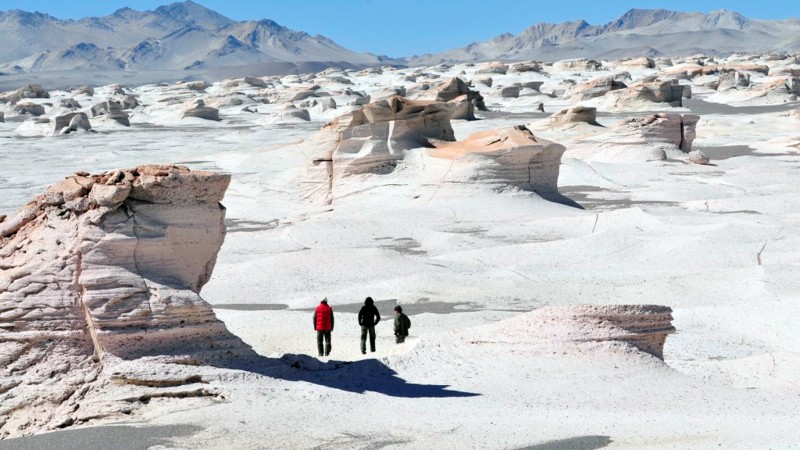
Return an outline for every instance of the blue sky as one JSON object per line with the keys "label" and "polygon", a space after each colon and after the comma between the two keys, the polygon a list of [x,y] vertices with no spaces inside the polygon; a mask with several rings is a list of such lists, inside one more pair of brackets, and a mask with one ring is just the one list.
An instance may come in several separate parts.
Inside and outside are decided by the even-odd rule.
{"label": "blue sky", "polygon": [[[505,32],[518,33],[528,26],[538,22],[561,22],[582,19],[596,25],[607,23],[631,8],[660,8],[683,11],[709,11],[717,9],[731,9],[751,18],[774,19],[800,16],[800,0],[755,1],[721,0],[702,1],[690,0],[651,1],[575,0],[562,1],[500,0],[208,0],[194,1],[235,20],[244,20],[268,18],[290,28],[323,35],[352,50],[400,56],[440,51],[487,39]],[[139,10],[153,9],[171,0],[0,0],[0,10],[17,9],[43,12],[63,19],[106,15],[123,6]]]}

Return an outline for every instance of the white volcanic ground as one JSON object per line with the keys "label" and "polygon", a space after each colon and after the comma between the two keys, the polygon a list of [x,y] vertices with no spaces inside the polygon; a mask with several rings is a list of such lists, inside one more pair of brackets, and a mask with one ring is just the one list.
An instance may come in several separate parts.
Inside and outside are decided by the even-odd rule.
{"label": "white volcanic ground", "polygon": [[[193,367],[212,397],[181,398],[151,396],[127,413],[76,421],[78,425],[129,424],[136,426],[80,428],[1,442],[9,448],[118,438],[143,445],[216,448],[591,448],[788,448],[800,442],[800,333],[798,185],[800,130],[798,60],[741,56],[719,61],[698,57],[681,60],[573,61],[513,68],[486,64],[343,72],[222,82],[207,86],[181,84],[94,88],[94,95],[52,91],[49,97],[20,100],[45,106],[42,116],[19,115],[9,98],[0,128],[0,212],[9,215],[51,184],[78,170],[94,172],[151,163],[174,163],[233,175],[224,200],[228,230],[211,278],[201,293],[227,327],[265,358],[259,370]],[[538,194],[502,180],[476,156],[446,158],[426,148],[391,149],[386,169],[336,175],[327,195],[318,175],[331,134],[317,134],[323,124],[366,103],[359,91],[375,100],[400,92],[410,98],[429,99],[437,84],[458,75],[482,94],[489,111],[475,111],[476,121],[452,120],[455,139],[462,141],[475,132],[526,124],[536,136],[565,146],[557,181],[559,194]],[[667,337],[661,360],[609,336],[583,308],[543,308],[582,305],[656,304],[671,307],[675,332]],[[712,160],[708,165],[693,164],[669,137],[632,131],[618,122],[652,115],[663,111],[683,125],[699,114],[694,142],[679,133]],[[310,310],[326,296],[337,314],[331,358],[317,358]],[[356,313],[365,296],[374,296],[385,321],[378,325],[377,353],[360,355]],[[77,100],[95,132],[58,133],[54,117],[72,110],[58,105],[66,98]],[[648,101],[635,86],[657,79],[690,87],[668,103]],[[129,114],[130,128],[88,109],[109,97],[121,101],[129,94],[137,101],[121,108]],[[399,302],[412,319],[411,336],[404,345],[393,344],[390,309]],[[183,116],[199,100],[218,110],[219,121]],[[591,126],[592,111],[551,120],[549,114],[578,105],[599,109]],[[45,431],[32,425],[28,428],[1,428],[5,438]],[[376,153],[369,145],[356,153],[354,162]],[[629,86],[611,91],[610,76]]]}

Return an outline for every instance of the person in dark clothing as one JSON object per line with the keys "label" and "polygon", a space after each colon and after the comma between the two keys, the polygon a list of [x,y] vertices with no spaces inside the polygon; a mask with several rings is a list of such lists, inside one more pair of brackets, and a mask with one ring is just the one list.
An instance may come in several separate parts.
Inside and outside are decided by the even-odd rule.
{"label": "person in dark clothing", "polygon": [[408,330],[411,326],[410,320],[402,311],[402,307],[398,305],[394,309],[395,313],[394,326],[394,331],[396,338],[396,343],[398,344],[403,343],[405,339],[408,335]]}
{"label": "person in dark clothing", "polygon": [[[317,333],[317,340],[318,352],[320,357],[329,355],[332,347],[331,342],[331,333],[334,327],[334,317],[332,309],[328,304],[326,297],[320,303],[315,310],[312,321],[314,328]],[[323,338],[326,342],[325,348],[323,354]]]}
{"label": "person in dark clothing", "polygon": [[367,297],[363,306],[358,313],[358,321],[361,328],[361,350],[362,354],[366,354],[366,342],[367,334],[369,334],[371,352],[376,352],[376,340],[375,327],[381,319],[379,312],[374,305],[374,301],[371,297]]}

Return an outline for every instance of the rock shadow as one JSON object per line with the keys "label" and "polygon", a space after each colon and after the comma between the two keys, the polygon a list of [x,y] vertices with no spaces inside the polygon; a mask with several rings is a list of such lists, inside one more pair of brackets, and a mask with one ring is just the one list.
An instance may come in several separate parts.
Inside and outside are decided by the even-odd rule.
{"label": "rock shadow", "polygon": [[597,435],[590,435],[586,436],[581,436],[558,440],[550,441],[544,443],[523,447],[516,450],[593,450],[606,447],[613,442],[609,436]]}
{"label": "rock shadow", "polygon": [[374,392],[394,397],[409,398],[445,398],[474,397],[482,394],[447,389],[450,385],[419,384],[406,382],[393,370],[377,359],[367,359],[355,361],[323,360],[307,355],[299,354],[286,354],[277,359],[256,355],[246,358],[213,363],[215,367],[240,370],[287,381],[300,381],[349,392],[363,394],[367,392]]}
{"label": "rock shadow", "polygon": [[539,196],[545,200],[567,206],[579,209],[585,209],[583,206],[574,200],[558,192],[554,191],[548,192],[536,192]]}

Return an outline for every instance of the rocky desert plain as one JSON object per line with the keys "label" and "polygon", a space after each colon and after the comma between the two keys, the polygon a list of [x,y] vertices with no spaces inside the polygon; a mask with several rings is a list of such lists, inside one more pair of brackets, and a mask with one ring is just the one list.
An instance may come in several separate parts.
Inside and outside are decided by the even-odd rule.
{"label": "rocky desert plain", "polygon": [[[0,448],[528,448],[800,448],[800,120],[800,61],[795,53],[621,59],[458,63],[427,66],[330,69],[313,73],[132,85],[74,86],[70,89],[25,85],[0,95]],[[382,315],[375,353],[361,354],[356,314],[366,296],[373,296]],[[331,356],[317,358],[311,312],[327,296],[336,316]],[[413,321],[406,343],[394,344],[391,309],[399,303]]]}

